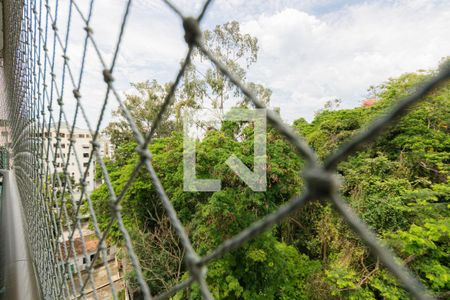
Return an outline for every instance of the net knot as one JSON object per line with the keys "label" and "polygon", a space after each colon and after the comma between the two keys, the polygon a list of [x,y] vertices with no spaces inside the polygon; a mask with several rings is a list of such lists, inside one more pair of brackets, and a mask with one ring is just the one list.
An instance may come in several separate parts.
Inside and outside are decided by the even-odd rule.
{"label": "net knot", "polygon": [[80,99],[81,97],[81,95],[78,89],[74,89],[73,92],[73,94],[76,99]]}
{"label": "net knot", "polygon": [[111,204],[111,210],[114,215],[118,213],[122,210],[122,206],[118,204],[112,203]]}
{"label": "net knot", "polygon": [[143,148],[140,146],[139,145],[136,149],[136,152],[140,154],[142,160],[147,160],[145,159],[151,160],[152,158],[152,156],[149,150],[145,148]]}
{"label": "net knot", "polygon": [[190,254],[186,254],[186,262],[187,266],[190,271],[193,278],[197,281],[199,281],[202,277],[206,275],[207,271],[207,269],[203,264],[202,266],[201,261],[199,257],[193,253],[188,253]]}
{"label": "net knot", "polygon": [[109,69],[105,69],[104,71],[103,69],[103,77],[105,82],[108,83],[112,83],[110,82],[114,81],[114,77],[112,75],[111,71]]}
{"label": "net knot", "polygon": [[58,105],[62,106],[63,104],[62,96],[61,98],[60,96],[57,100]]}
{"label": "net knot", "polygon": [[194,45],[198,43],[201,37],[201,31],[199,27],[198,21],[195,18],[191,17],[187,17],[183,19],[183,27],[185,31],[185,37],[184,35],[185,40],[190,46]]}
{"label": "net knot", "polygon": [[99,250],[102,251],[108,250],[107,249],[107,248],[103,242],[99,245]]}
{"label": "net knot", "polygon": [[93,149],[97,149],[100,148],[100,143],[96,141],[90,141],[91,145],[92,143]]}
{"label": "net knot", "polygon": [[87,26],[85,28],[84,26],[84,30],[88,33],[86,34],[91,35],[93,34],[93,29],[91,27]]}
{"label": "net knot", "polygon": [[309,169],[304,172],[304,178],[306,182],[307,188],[311,194],[315,197],[326,197],[332,194],[338,190],[339,183],[336,177],[333,173],[326,171],[320,168],[312,168],[314,169]]}

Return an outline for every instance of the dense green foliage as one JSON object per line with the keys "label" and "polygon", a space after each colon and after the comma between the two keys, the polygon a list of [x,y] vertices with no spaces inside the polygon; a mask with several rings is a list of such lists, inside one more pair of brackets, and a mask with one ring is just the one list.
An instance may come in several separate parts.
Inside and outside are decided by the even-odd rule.
{"label": "dense green foliage", "polygon": [[[341,193],[360,216],[438,298],[450,299],[450,213],[450,83],[432,92],[428,99],[410,110],[408,114],[374,141],[339,165],[337,170],[342,180]],[[163,124],[149,147],[155,169],[199,255],[204,255],[257,220],[275,210],[303,190],[302,161],[275,129],[267,128],[267,176],[268,188],[266,192],[252,192],[224,162],[233,153],[252,169],[253,161],[253,124],[223,122],[221,128],[208,130],[202,139],[196,142],[197,161],[196,170],[198,178],[221,178],[222,191],[205,193],[183,191],[183,141],[179,120],[182,107],[202,107],[209,98],[211,107],[223,109],[225,102],[237,97],[242,99],[235,104],[245,108],[247,101],[214,67],[194,64],[189,66],[173,107],[163,119]],[[207,281],[214,296],[219,299],[408,299],[407,293],[351,231],[329,204],[312,201],[278,225],[239,248],[208,265]],[[189,276],[183,263],[184,252],[172,228],[146,170],[142,168],[121,200],[121,209],[124,223],[130,233],[146,279],[154,295],[162,292]],[[401,76],[371,90],[377,100],[373,106],[341,110],[335,110],[338,100],[319,111],[311,123],[299,118],[292,125],[307,141],[322,159],[369,124],[402,97],[412,92],[418,84],[434,73],[422,71]],[[205,33],[207,45],[244,81],[247,68],[256,61],[258,48],[256,39],[239,33],[239,23],[232,22]],[[122,119],[110,125],[107,130],[117,147],[113,159],[106,163],[114,191],[120,195],[140,158],[126,121]],[[128,96],[126,103],[141,130],[148,131],[167,90],[167,86],[152,82],[134,85],[138,94]],[[101,185],[91,196],[100,227],[104,231],[111,219],[109,193],[106,185]],[[200,299],[198,288],[194,285],[191,289],[177,293],[175,299]],[[247,83],[265,102],[270,103],[270,91],[259,85]],[[115,222],[109,235],[109,242],[123,246],[122,236]],[[132,267],[126,268],[128,285],[139,293]],[[202,60],[201,53],[194,53],[193,62]]]}
{"label": "dense green foliage", "polygon": [[[342,193],[366,223],[384,239],[429,288],[442,298],[449,297],[450,280],[449,257],[449,234],[450,156],[450,85],[447,84],[434,92],[422,103],[411,109],[409,113],[379,138],[367,145],[364,150],[352,156],[338,167],[338,171],[343,177]],[[375,261],[367,256],[367,251],[345,230],[340,230],[341,222],[338,218],[330,217],[331,224],[326,226],[326,230],[319,230],[317,239],[328,244],[326,263],[323,266],[331,294],[345,298],[366,299],[380,298],[401,299],[406,297],[397,284]],[[295,126],[304,135],[322,158],[368,124],[398,99],[414,90],[415,86],[435,72],[419,72],[392,79],[374,90],[375,96],[379,99],[373,107],[334,111],[322,111],[310,125],[303,120],[296,121]]]}
{"label": "dense green foliage", "polygon": [[[426,101],[417,106],[379,138],[338,166],[338,171],[343,179],[341,192],[362,218],[390,246],[431,291],[443,299],[449,296],[450,282],[449,252],[450,148],[450,84],[433,92]],[[215,297],[222,299],[318,299],[335,298],[358,299],[408,299],[407,294],[392,277],[368,251],[326,203],[311,202],[287,220],[235,251],[209,264],[207,280]],[[232,152],[251,167],[252,161],[252,126],[248,124],[224,123],[221,129],[208,131],[204,138],[197,142],[197,171],[200,178],[222,178],[222,190],[214,193],[183,192],[182,137],[178,131],[165,138],[156,139],[150,146],[156,170],[199,254],[203,255],[253,222],[277,208],[302,190],[301,172],[303,163],[297,158],[292,149],[274,129],[268,129],[268,191],[261,193],[254,193],[223,163]],[[183,252],[166,219],[156,193],[146,172],[142,169],[122,201],[122,211],[125,224],[136,241],[136,247],[152,292],[158,293],[186,277],[182,260]],[[322,110],[310,124],[301,118],[293,125],[323,158],[393,104],[399,97],[405,95],[430,74],[421,72],[390,80],[374,91],[378,100],[374,106],[342,110]],[[128,143],[118,146],[115,159],[107,165],[117,194],[121,191],[139,158],[134,151],[136,145]],[[110,218],[107,187],[102,185],[91,195],[102,227],[106,226]],[[179,293],[176,298],[199,299],[199,293],[195,287],[188,292]],[[115,227],[110,236],[112,242],[122,244],[119,231]]]}

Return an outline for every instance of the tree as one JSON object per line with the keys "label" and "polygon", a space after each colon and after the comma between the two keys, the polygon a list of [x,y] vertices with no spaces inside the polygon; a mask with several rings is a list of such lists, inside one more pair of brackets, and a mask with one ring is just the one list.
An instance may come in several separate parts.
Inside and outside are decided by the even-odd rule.
{"label": "tree", "polygon": [[[363,150],[353,155],[337,167],[344,181],[341,191],[363,220],[394,248],[402,259],[439,298],[445,299],[448,295],[449,273],[448,264],[443,257],[448,257],[449,224],[448,197],[449,182],[450,144],[449,126],[450,114],[450,85],[446,84],[433,91],[427,99],[413,108],[393,126]],[[322,297],[335,296],[348,299],[370,299],[383,298],[408,299],[407,293],[400,289],[396,280],[369,255],[367,250],[334,212],[326,206],[320,209],[321,215],[316,220],[312,235],[306,236],[309,257],[323,256],[325,273],[318,275],[318,281],[325,284]],[[406,74],[389,80],[371,91],[378,100],[373,106],[333,111],[325,110],[319,113],[310,124],[301,119],[294,123],[298,131],[304,135],[321,157],[325,157],[361,130],[402,97],[414,92],[417,86],[434,74],[434,70]],[[318,253],[313,249],[321,249]]]}
{"label": "tree", "polygon": [[[433,91],[425,101],[416,106],[405,116],[366,147],[338,165],[337,171],[342,178],[341,195],[385,243],[389,245],[431,291],[443,299],[447,298],[450,281],[448,261],[450,214],[448,208],[450,201],[450,85],[446,84]],[[208,193],[183,192],[183,136],[177,129],[177,115],[183,107],[209,106],[222,109],[235,100],[246,106],[244,97],[211,65],[197,63],[202,60],[201,53],[194,53],[193,62],[176,97],[177,107],[164,119],[176,129],[160,134],[149,146],[156,171],[197,253],[203,256],[224,242],[305,190],[301,173],[304,163],[277,131],[269,127],[267,131],[267,192],[253,193],[224,162],[233,153],[251,168],[253,161],[253,127],[247,124],[224,122],[220,128],[209,130],[197,142],[197,178],[222,178],[222,190]],[[282,222],[239,248],[210,263],[206,280],[215,299],[408,299],[408,294],[359,239],[328,203],[311,202]],[[181,262],[184,254],[178,240],[173,234],[157,193],[145,169],[141,169],[121,200],[123,222],[135,242],[134,246],[153,294],[157,294],[189,277],[188,271]],[[332,104],[317,114],[312,122],[301,119],[294,122],[294,127],[316,151],[320,158],[324,158],[362,130],[403,96],[415,91],[417,86],[436,72],[422,71],[393,78],[371,90],[378,100],[372,106],[336,110]],[[225,24],[205,34],[206,43],[220,56],[245,79],[246,66],[256,59],[252,38],[239,38],[237,24]],[[134,142],[118,142],[116,158],[107,163],[112,186],[117,193],[121,192],[140,158]],[[144,86],[141,96],[132,101],[141,128],[147,130],[153,115],[139,112],[143,99],[151,99],[151,107],[161,100],[166,90],[155,83]],[[105,230],[111,220],[108,187],[103,183],[91,196],[100,229]],[[192,289],[179,292],[174,299],[201,299],[195,284]],[[123,241],[117,224],[113,223],[109,237],[111,242],[122,246]],[[263,89],[258,94],[270,99],[270,93]],[[134,273],[128,273],[130,283],[135,282]],[[251,45],[246,51],[240,50],[241,45]],[[148,88],[155,97],[145,97]]]}
{"label": "tree", "polygon": [[[241,102],[245,102],[239,89],[225,76],[198,50],[194,49],[191,60],[192,62],[187,69],[184,78],[183,86],[180,90],[179,96],[182,100],[179,107],[187,106],[198,107],[210,107],[223,110],[226,102],[241,97]],[[256,38],[240,32],[240,26],[238,22],[235,21],[216,26],[213,30],[205,30],[203,37],[203,41],[205,45],[219,61],[220,61],[233,73],[242,81],[246,81],[246,74],[250,66],[257,61],[258,46]],[[253,83],[249,85],[260,95],[266,94],[265,101],[270,101],[270,92],[262,86]]]}
{"label": "tree", "polygon": [[[223,110],[227,102],[231,106],[248,106],[250,102],[230,80],[226,77],[195,48],[181,84],[176,93],[173,107],[169,108],[163,117],[156,134],[157,137],[166,137],[173,131],[181,130],[181,116],[183,108],[211,108]],[[258,47],[256,38],[240,32],[240,26],[238,22],[235,21],[216,26],[213,30],[205,30],[203,40],[207,48],[235,74],[244,82],[246,81],[246,74],[252,64],[256,62],[257,58]],[[151,125],[158,113],[170,87],[170,83],[161,84],[154,80],[132,84],[134,92],[126,95],[125,106],[130,112],[131,117],[135,120],[137,129],[145,133],[150,130]],[[117,118],[106,127],[105,133],[110,136],[112,143],[116,146],[135,140],[123,109],[119,108],[112,113]],[[271,91],[260,84],[248,82],[248,87],[266,104],[270,103]]]}
{"label": "tree", "polygon": [[[134,89],[134,93],[126,94],[124,104],[130,113],[131,117],[135,121],[137,129],[142,133],[147,133],[151,128],[152,123],[155,119],[168,92],[169,84],[161,85],[154,80],[131,84]],[[132,132],[124,111],[120,107],[112,113],[117,119],[109,123],[104,132],[110,137],[112,143],[116,146],[129,143],[135,140],[133,132]],[[157,137],[163,137],[167,136],[176,129],[176,125],[175,121],[172,117],[172,110],[169,108],[162,118],[156,134]]]}

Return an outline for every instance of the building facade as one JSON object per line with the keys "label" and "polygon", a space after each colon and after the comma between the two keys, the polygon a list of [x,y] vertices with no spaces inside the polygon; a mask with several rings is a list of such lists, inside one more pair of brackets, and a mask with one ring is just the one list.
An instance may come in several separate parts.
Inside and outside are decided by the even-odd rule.
{"label": "building facade", "polygon": [[[65,166],[67,169],[67,174],[71,179],[74,184],[75,191],[81,191],[81,181],[85,176],[86,191],[91,192],[97,186],[96,179],[96,156],[93,152],[92,137],[89,130],[75,127],[73,134],[73,145],[70,150],[71,126],[62,123],[58,131],[58,127],[52,127],[49,132],[44,134],[48,142],[52,143],[50,148],[47,143],[44,153],[48,150],[50,166],[51,170],[63,175]],[[99,144],[99,153],[101,157],[111,157],[112,151],[109,141],[106,137],[101,136],[96,139]],[[57,147],[57,142],[59,138],[59,147]]]}
{"label": "building facade", "polygon": [[8,169],[9,163],[9,149],[11,145],[10,136],[10,130],[6,120],[0,119],[0,169]]}
{"label": "building facade", "polygon": [[10,136],[10,130],[8,124],[8,123],[6,120],[0,119],[0,147],[8,147],[11,145]]}

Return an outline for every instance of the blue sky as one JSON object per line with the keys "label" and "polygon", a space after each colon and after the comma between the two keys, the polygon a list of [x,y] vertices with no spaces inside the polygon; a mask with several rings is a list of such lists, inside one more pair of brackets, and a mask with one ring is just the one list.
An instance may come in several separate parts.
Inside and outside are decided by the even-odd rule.
{"label": "blue sky", "polygon": [[[343,107],[357,107],[367,96],[367,87],[381,83],[391,77],[420,69],[434,68],[442,57],[450,55],[450,1],[418,0],[352,1],[310,0],[215,0],[212,5],[203,24],[204,29],[233,20],[240,21],[242,31],[255,35],[259,39],[260,51],[258,61],[251,68],[248,77],[252,81],[263,84],[273,90],[272,106],[280,107],[283,117],[288,123],[302,116],[311,121],[315,111],[322,107],[326,101],[337,98],[342,99]],[[116,85],[122,93],[129,91],[129,83],[155,79],[161,82],[172,81],[187,48],[184,42],[181,21],[161,0],[134,0],[115,73]],[[108,62],[117,38],[120,19],[127,1],[121,0],[97,0],[94,8],[92,25],[95,38]],[[87,66],[82,88],[83,100],[92,121],[96,119],[105,90],[101,74],[102,69],[92,48],[88,48]],[[74,17],[69,47],[69,53],[73,70],[78,71],[84,37],[83,24]],[[173,2],[187,15],[196,15],[203,1],[179,0]],[[60,32],[64,33],[66,10],[62,2],[60,16]],[[110,101],[106,122],[110,119],[109,112],[117,106],[114,101]]]}

